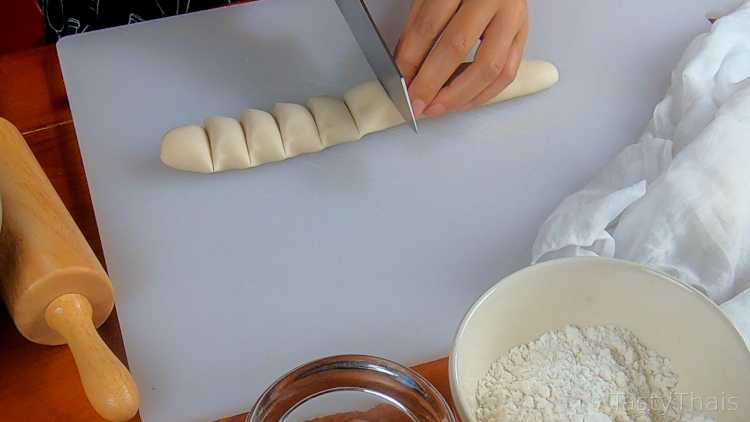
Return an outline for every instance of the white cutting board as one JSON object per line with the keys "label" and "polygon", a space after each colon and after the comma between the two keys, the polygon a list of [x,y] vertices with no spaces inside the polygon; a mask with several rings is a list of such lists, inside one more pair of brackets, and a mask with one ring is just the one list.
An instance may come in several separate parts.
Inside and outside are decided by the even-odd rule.
{"label": "white cutting board", "polygon": [[[312,95],[338,95],[372,75],[332,0],[270,0],[66,38],[57,45],[110,273],[118,293],[117,306],[131,368],[142,393],[142,417],[147,421],[199,421],[238,413],[249,408],[265,387],[290,368],[316,357],[344,353],[374,354],[413,364],[447,355],[456,325],[475,298],[501,277],[526,265],[538,225],[566,194],[581,186],[608,158],[638,135],[667,86],[669,72],[692,37],[708,28],[703,14],[717,3],[710,0],[628,0],[531,0],[532,29],[527,55],[556,62],[562,75],[558,86],[537,96],[423,123],[418,137],[406,126],[368,137],[365,141],[245,172],[206,176],[170,171],[159,162],[160,136],[169,128],[216,114],[236,116],[247,106],[270,108],[275,101],[302,101]],[[407,0],[369,1],[391,44],[396,40],[408,6]]]}

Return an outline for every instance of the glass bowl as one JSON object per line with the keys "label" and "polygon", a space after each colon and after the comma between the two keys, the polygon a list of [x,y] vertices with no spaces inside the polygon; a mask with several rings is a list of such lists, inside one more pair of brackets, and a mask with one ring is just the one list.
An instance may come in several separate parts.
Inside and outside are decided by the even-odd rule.
{"label": "glass bowl", "polygon": [[338,422],[347,421],[370,422],[428,422],[458,422],[443,397],[429,382],[413,371],[393,362],[380,358],[362,355],[342,355],[320,359],[296,368],[278,380],[262,394],[246,418],[246,422],[273,422],[277,421],[294,422]]}

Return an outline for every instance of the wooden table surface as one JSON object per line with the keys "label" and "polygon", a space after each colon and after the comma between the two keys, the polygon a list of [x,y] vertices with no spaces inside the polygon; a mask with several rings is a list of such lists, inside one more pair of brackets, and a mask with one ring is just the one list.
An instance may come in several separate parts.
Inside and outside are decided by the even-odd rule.
{"label": "wooden table surface", "polygon": [[[49,46],[24,52],[0,56],[0,115],[15,125],[22,133],[64,202],[100,260],[104,263],[101,244],[62,77],[54,47]],[[29,342],[18,333],[4,307],[0,306],[0,411],[3,421],[98,421],[102,420],[89,405],[82,388],[72,356],[65,346],[49,347]],[[415,367],[418,371],[431,381],[450,402],[447,358]],[[113,312],[109,319],[98,329],[102,337],[116,355],[127,362],[116,312]],[[243,416],[239,415],[223,421],[242,422]]]}

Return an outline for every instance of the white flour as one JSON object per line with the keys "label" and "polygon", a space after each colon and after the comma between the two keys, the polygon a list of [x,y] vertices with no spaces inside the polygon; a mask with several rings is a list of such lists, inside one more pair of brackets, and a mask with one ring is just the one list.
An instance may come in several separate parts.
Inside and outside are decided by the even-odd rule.
{"label": "white flour", "polygon": [[678,415],[672,399],[678,378],[667,358],[645,347],[633,333],[623,328],[609,325],[583,328],[571,326],[544,334],[533,342],[513,348],[509,353],[493,363],[487,374],[479,381],[476,396],[478,407],[476,415],[479,422],[675,422],[702,420]]}

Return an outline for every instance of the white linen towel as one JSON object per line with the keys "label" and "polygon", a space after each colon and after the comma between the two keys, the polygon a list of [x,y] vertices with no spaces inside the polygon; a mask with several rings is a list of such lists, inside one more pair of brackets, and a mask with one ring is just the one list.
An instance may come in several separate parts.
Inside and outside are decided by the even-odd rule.
{"label": "white linen towel", "polygon": [[709,33],[698,36],[689,46],[672,74],[671,85],[665,98],[657,105],[650,123],[638,142],[625,148],[582,189],[566,198],[543,224],[533,247],[532,263],[565,256],[594,255],[619,258],[639,262],[667,273],[701,290],[718,303],[750,343],[750,0],[732,13],[718,20]]}

